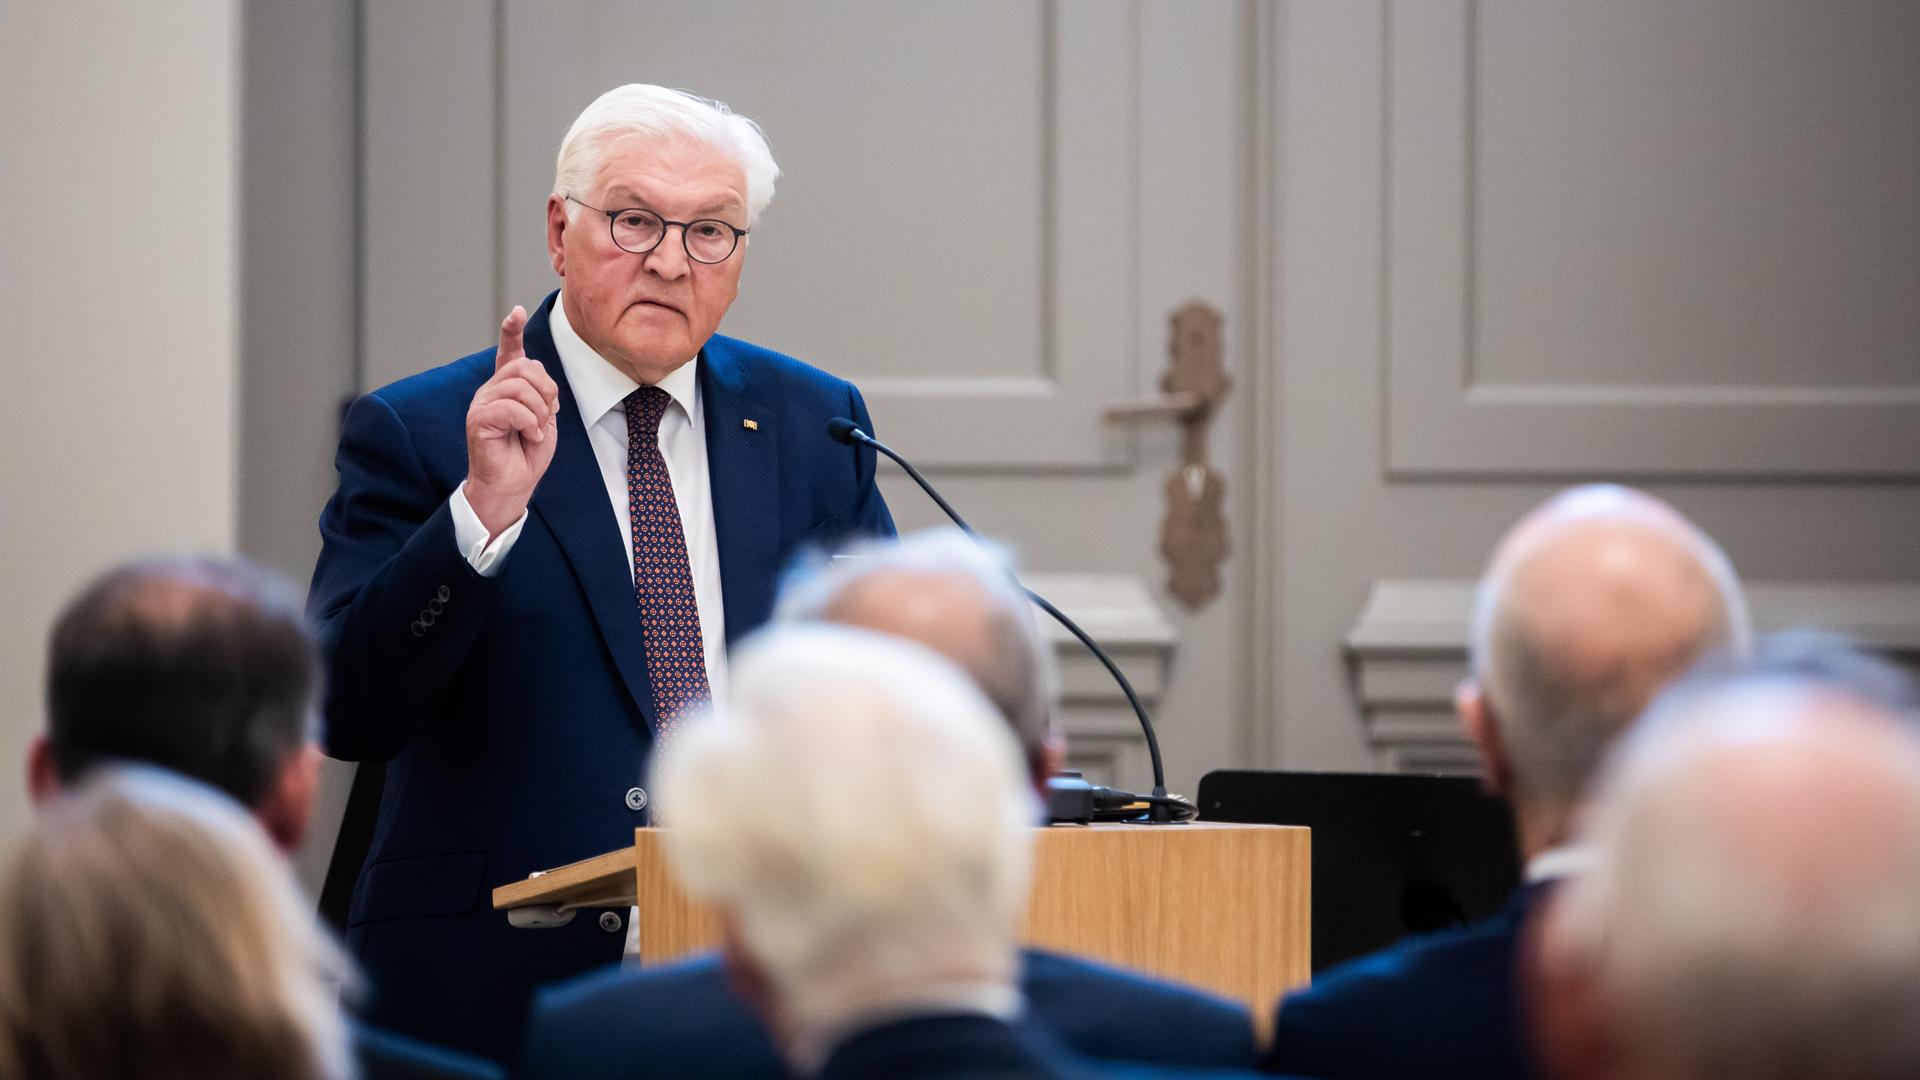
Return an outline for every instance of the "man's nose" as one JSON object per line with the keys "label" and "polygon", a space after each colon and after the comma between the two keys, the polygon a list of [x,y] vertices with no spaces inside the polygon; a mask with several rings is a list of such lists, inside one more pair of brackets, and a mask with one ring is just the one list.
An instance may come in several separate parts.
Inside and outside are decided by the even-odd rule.
{"label": "man's nose", "polygon": [[677,280],[687,274],[690,262],[685,245],[684,225],[670,224],[665,227],[662,237],[652,250],[644,256],[644,265],[651,272],[665,280]]}

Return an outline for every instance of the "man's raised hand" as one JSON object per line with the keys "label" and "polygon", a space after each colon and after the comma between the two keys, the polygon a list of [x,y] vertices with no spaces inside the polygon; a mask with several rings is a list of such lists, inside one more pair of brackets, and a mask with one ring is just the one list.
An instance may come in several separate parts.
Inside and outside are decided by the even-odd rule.
{"label": "man's raised hand", "polygon": [[466,497],[492,539],[520,518],[552,459],[558,442],[559,388],[540,362],[526,357],[523,336],[528,317],[523,307],[516,306],[501,324],[495,374],[474,394],[465,422],[469,468],[465,484]]}

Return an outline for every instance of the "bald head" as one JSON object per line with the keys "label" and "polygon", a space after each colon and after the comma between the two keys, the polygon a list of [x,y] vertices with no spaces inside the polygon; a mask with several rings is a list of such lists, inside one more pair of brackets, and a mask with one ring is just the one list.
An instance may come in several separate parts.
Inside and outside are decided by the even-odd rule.
{"label": "bald head", "polygon": [[854,548],[838,560],[792,583],[783,593],[776,618],[782,621],[820,621],[852,626],[913,641],[936,651],[967,674],[1015,730],[1036,777],[1043,775],[1055,736],[1051,719],[1052,665],[1036,629],[1028,600],[1014,582],[1006,558],[954,529],[929,530],[895,541],[876,541]]}
{"label": "bald head", "polygon": [[1680,689],[1657,705],[1598,789],[1590,831],[1593,865],[1564,886],[1549,916],[1542,956],[1554,987],[1584,986],[1586,1041],[1603,1048],[1614,1075],[1633,1077],[1830,1077],[1863,1080],[1920,1075],[1920,906],[1920,739],[1888,709],[1827,685],[1789,677],[1760,676]]}
{"label": "bald head", "polygon": [[1564,492],[1524,517],[1498,546],[1477,594],[1471,647],[1474,688],[1484,701],[1505,755],[1510,784],[1517,799],[1565,806],[1578,798],[1606,749],[1659,691],[1704,655],[1719,650],[1744,650],[1750,634],[1744,601],[1732,568],[1717,546],[1669,505],[1642,493],[1615,486],[1589,486]]}

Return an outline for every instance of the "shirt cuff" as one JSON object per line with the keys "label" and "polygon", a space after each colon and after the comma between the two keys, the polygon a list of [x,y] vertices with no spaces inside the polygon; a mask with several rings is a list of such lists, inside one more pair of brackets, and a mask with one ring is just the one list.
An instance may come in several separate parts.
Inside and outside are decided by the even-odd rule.
{"label": "shirt cuff", "polygon": [[482,577],[494,577],[501,571],[506,557],[520,534],[528,516],[525,509],[517,520],[505,529],[489,543],[487,530],[465,495],[463,482],[450,497],[449,504],[457,547],[468,564]]}

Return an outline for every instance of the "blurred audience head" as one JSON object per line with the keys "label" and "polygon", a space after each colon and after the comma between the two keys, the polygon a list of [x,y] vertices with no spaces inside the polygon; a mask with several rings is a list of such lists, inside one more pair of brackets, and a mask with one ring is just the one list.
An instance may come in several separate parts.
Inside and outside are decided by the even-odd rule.
{"label": "blurred audience head", "polygon": [[1748,657],[1718,656],[1696,668],[1690,681],[1698,680],[1703,686],[1719,679],[1777,677],[1825,687],[1893,713],[1920,717],[1920,687],[1913,675],[1892,660],[1864,648],[1847,636],[1823,630],[1793,629],[1757,637]]}
{"label": "blurred audience head", "polygon": [[36,801],[48,799],[100,763],[123,761],[154,764],[212,785],[251,809],[283,851],[297,848],[308,824],[321,756],[311,742],[320,677],[318,656],[292,590],[277,578],[238,559],[162,558],[112,568],[82,591],[60,615],[51,634],[47,686],[48,727],[29,752],[29,782]]}
{"label": "blurred audience head", "polygon": [[1663,687],[1716,650],[1744,654],[1751,634],[1743,593],[1731,565],[1716,544],[1669,505],[1644,493],[1608,484],[1566,490],[1527,515],[1501,540],[1476,593],[1470,643],[1470,674],[1456,698],[1462,722],[1479,750],[1490,786],[1511,798],[1528,854],[1560,842],[1590,778],[1609,747]]}
{"label": "blurred audience head", "polygon": [[1038,805],[1019,748],[998,713],[961,672],[931,651],[899,639],[835,625],[786,625],[767,630],[742,651],[733,669],[729,703],[702,722],[690,726],[660,753],[655,774],[669,857],[689,892],[716,905],[726,918],[735,980],[797,1062],[825,1053],[820,1040],[866,1017],[912,1007],[929,991],[954,985],[1012,987],[1016,966],[1016,927],[1025,903]]}
{"label": "blurred audience head", "polygon": [[352,1075],[346,1032],[335,997],[347,963],[318,929],[283,860],[248,814],[224,795],[176,775],[144,767],[108,767],[49,804],[0,874],[0,1074],[15,1080],[222,1080],[263,1077],[315,1080]]}
{"label": "blurred audience head", "polygon": [[1762,667],[1749,673],[1692,678],[1663,697],[1624,744],[1597,789],[1589,823],[1592,867],[1563,885],[1552,901],[1538,938],[1536,1012],[1541,1046],[1557,1076],[1576,1078],[1877,1080],[1920,1075],[1920,735],[1883,702],[1857,696],[1834,681]]}
{"label": "blurred audience head", "polygon": [[903,638],[930,647],[964,670],[1014,729],[1038,784],[1058,768],[1064,744],[1053,723],[1051,706],[1056,677],[1051,653],[1040,636],[1029,600],[1016,582],[1012,562],[1004,550],[973,539],[955,528],[925,530],[897,540],[867,540],[793,578],[782,591],[775,620],[841,623]]}

